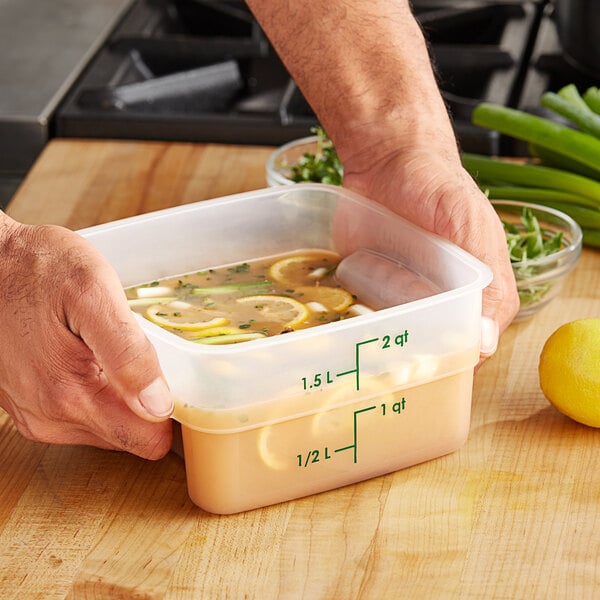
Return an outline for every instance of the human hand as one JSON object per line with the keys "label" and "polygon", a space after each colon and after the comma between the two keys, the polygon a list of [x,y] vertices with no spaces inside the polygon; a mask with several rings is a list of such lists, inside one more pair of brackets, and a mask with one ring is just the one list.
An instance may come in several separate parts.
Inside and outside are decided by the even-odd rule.
{"label": "human hand", "polygon": [[493,270],[493,282],[484,290],[481,352],[482,360],[495,352],[499,337],[512,321],[519,308],[519,301],[503,228],[491,204],[461,165],[458,152],[449,146],[447,152],[439,151],[441,145],[422,148],[416,143],[401,152],[392,153],[373,162],[369,169],[353,170],[351,160],[344,162],[345,169],[344,182],[345,186],[381,203],[412,222],[453,242],[478,258]]}
{"label": "human hand", "polygon": [[6,410],[23,436],[37,442],[90,445],[110,449],[125,450],[148,459],[163,457],[171,446],[171,423],[169,419],[173,405],[153,347],[143,334],[127,304],[123,290],[116,274],[102,256],[86,241],[74,232],[55,226],[32,226],[19,224],[0,212],[0,406]]}
{"label": "human hand", "polygon": [[333,142],[344,167],[344,186],[383,204],[421,227],[447,238],[479,258],[493,269],[494,281],[483,293],[482,355],[494,353],[499,335],[512,320],[518,309],[518,299],[502,226],[491,205],[462,167],[453,129],[434,74],[425,38],[407,0],[398,2],[350,0],[306,3],[271,3],[247,1]]}

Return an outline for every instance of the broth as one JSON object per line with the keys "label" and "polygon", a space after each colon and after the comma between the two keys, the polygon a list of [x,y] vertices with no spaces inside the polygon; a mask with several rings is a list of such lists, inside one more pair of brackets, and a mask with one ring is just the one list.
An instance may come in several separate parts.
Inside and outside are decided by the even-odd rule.
{"label": "broth", "polygon": [[185,339],[204,344],[222,344],[235,343],[272,336],[352,317],[372,310],[339,284],[335,272],[341,257],[332,251],[312,249],[218,268],[212,268],[152,282],[127,289],[126,294],[131,308],[151,321]]}

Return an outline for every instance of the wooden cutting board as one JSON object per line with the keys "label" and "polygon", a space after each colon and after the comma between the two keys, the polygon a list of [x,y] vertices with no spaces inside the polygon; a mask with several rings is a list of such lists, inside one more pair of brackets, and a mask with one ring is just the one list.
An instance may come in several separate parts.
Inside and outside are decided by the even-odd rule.
{"label": "wooden cutting board", "polygon": [[[600,432],[577,424],[558,414],[544,399],[537,380],[537,360],[544,341],[560,324],[575,318],[600,315],[600,253],[585,249],[560,298],[532,319],[511,326],[502,339],[497,354],[480,369],[475,378],[471,431],[467,443],[454,454],[392,474],[308,498],[225,518],[205,513],[188,500],[183,461],[173,453],[157,463],[93,448],[49,446],[26,441],[18,435],[7,416],[0,411],[0,598],[257,598],[347,599],[352,598],[541,598],[600,598]],[[6,212],[26,223],[55,223],[75,229],[173,205],[264,187],[264,166],[270,148],[187,144],[60,140],[48,145]]]}

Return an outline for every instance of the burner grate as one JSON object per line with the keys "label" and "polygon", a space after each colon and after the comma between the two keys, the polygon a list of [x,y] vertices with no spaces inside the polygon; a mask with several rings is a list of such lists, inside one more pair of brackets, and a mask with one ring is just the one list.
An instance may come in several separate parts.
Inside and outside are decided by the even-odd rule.
{"label": "burner grate", "polygon": [[[244,3],[238,0],[138,0],[67,96],[54,121],[54,134],[63,137],[105,137],[276,145],[307,135],[316,121],[315,116]],[[470,112],[481,99],[511,105],[516,94],[539,4],[535,1],[489,2],[485,0],[414,0],[414,11],[428,38],[437,76],[452,115],[459,140],[464,150],[491,154],[499,151],[498,136],[470,125]]]}

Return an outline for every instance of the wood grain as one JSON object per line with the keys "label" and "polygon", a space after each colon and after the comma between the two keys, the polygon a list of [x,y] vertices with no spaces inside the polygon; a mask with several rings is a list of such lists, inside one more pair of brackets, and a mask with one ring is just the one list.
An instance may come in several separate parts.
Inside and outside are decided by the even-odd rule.
{"label": "wood grain", "polygon": [[[600,254],[586,249],[560,297],[533,319],[512,325],[503,337],[496,355],[485,363],[475,377],[471,432],[466,445],[451,455],[383,477],[284,504],[229,517],[211,516],[193,505],[187,497],[183,460],[173,454],[158,462],[148,462],[129,455],[79,447],[57,447],[31,443],[18,436],[6,414],[0,414],[0,597],[32,599],[199,598],[322,598],[579,599],[600,597],[600,432],[565,419],[542,397],[537,378],[537,362],[544,340],[563,322],[586,316],[600,316]],[[264,187],[264,164],[270,148],[208,145],[64,140],[50,143],[6,211],[12,216],[27,223],[55,223],[75,229],[173,205]]]}

